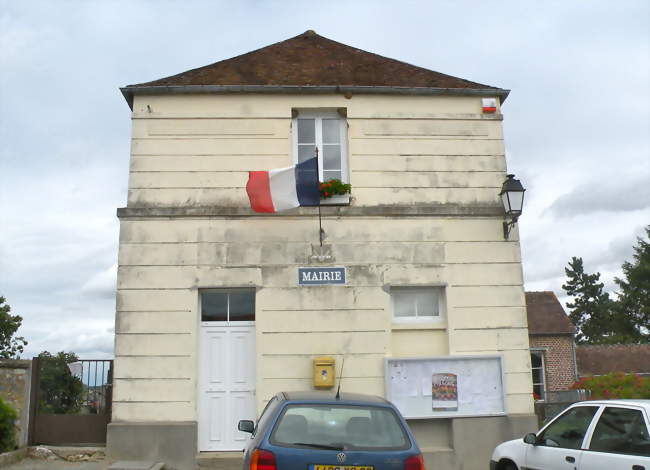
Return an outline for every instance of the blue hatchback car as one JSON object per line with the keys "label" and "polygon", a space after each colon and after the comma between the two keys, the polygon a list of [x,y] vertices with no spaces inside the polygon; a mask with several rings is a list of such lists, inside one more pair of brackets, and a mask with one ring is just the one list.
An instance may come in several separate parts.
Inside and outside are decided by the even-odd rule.
{"label": "blue hatchback car", "polygon": [[245,451],[244,470],[425,470],[422,455],[408,426],[394,405],[380,397],[366,395],[341,393],[338,398],[330,393],[322,392],[283,392],[277,394],[269,401],[257,423],[246,420],[239,422],[238,430],[253,434]]}

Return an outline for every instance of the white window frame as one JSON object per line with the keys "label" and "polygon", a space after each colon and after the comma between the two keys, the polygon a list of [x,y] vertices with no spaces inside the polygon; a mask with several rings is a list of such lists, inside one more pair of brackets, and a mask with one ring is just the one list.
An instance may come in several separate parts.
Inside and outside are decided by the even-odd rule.
{"label": "white window frame", "polygon": [[[392,323],[419,323],[442,322],[445,320],[446,310],[446,286],[442,285],[410,286],[390,286],[390,296],[392,316]],[[433,290],[438,292],[438,316],[409,316],[407,317],[395,315],[395,297],[394,293],[401,290],[403,291],[410,290]]]}
{"label": "white window frame", "polygon": [[316,119],[315,132],[315,144],[318,149],[318,161],[319,181],[323,182],[323,153],[322,130],[322,119],[337,119],[339,122],[339,127],[341,150],[341,180],[345,183],[349,183],[349,176],[348,131],[347,119],[341,116],[336,110],[322,109],[297,109],[297,116],[292,119],[292,158],[293,164],[298,164],[298,119]]}
{"label": "white window frame", "polygon": [[541,359],[541,382],[534,382],[532,369],[538,369],[537,367],[533,367],[531,357],[531,382],[533,386],[533,394],[535,385],[541,385],[542,389],[542,393],[538,401],[545,401],[546,399],[547,388],[545,371],[546,373],[545,360],[545,349],[541,348],[531,348],[530,351],[531,356],[534,354],[539,356]]}

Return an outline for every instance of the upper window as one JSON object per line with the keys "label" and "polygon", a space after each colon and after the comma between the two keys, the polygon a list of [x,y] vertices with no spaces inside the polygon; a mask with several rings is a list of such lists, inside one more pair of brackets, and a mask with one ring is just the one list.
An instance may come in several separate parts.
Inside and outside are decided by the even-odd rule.
{"label": "upper window", "polygon": [[220,289],[201,292],[201,321],[205,322],[208,321],[233,322],[240,321],[255,321],[255,291],[251,289]]}
{"label": "upper window", "polygon": [[570,449],[580,449],[582,445],[585,435],[594,416],[598,409],[598,406],[578,406],[568,410],[553,422],[540,434],[539,439],[540,445],[552,447],[558,447]]}
{"label": "upper window", "polygon": [[393,314],[395,320],[436,320],[441,318],[443,309],[443,297],[444,289],[441,287],[393,287],[390,292],[393,305]]}
{"label": "upper window", "polygon": [[333,179],[338,179],[346,183],[349,182],[347,162],[347,122],[335,111],[298,111],[297,117],[293,118],[293,157],[294,163],[299,163],[318,155],[319,180],[323,182]]}
{"label": "upper window", "polygon": [[647,427],[641,410],[615,407],[607,407],[601,415],[596,426],[588,450],[612,453],[617,453],[650,456],[650,439]]}

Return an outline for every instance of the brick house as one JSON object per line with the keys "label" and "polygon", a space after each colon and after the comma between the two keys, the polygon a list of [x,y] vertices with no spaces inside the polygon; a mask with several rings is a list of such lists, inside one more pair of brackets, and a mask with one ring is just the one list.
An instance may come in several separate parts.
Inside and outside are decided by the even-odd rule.
{"label": "brick house", "polygon": [[574,338],[575,328],[554,293],[550,291],[526,292],[526,299],[533,385],[533,392],[543,400],[546,392],[567,390],[577,379],[576,356],[576,350]]}

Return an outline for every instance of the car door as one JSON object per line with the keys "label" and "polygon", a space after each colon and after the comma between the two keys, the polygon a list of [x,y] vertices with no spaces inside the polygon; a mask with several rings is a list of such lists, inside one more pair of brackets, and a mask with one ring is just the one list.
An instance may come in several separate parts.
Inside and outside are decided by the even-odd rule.
{"label": "car door", "polygon": [[536,445],[526,444],[526,463],[525,467],[531,470],[577,470],[579,463],[584,441],[594,417],[599,409],[598,405],[589,405],[585,406],[575,406],[568,409],[539,433]]}
{"label": "car door", "polygon": [[639,407],[617,405],[615,406],[606,406],[598,418],[588,443],[588,448],[583,453],[579,468],[581,470],[619,469],[630,470],[650,470],[650,435],[647,417],[643,409]]}

